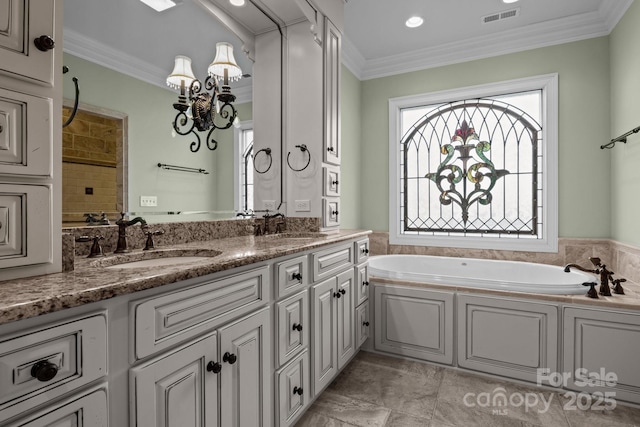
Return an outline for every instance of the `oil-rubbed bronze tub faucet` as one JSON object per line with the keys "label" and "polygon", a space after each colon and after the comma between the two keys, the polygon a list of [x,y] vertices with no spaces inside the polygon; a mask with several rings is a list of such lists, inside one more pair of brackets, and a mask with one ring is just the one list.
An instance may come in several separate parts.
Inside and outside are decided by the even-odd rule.
{"label": "oil-rubbed bronze tub faucet", "polygon": [[128,221],[124,219],[125,214],[121,212],[121,219],[115,222],[119,226],[118,235],[117,247],[114,253],[127,253],[128,251],[126,239],[126,228],[130,226],[135,224],[140,223],[143,231],[146,234],[148,227],[147,223],[144,219],[140,217],[136,217]]}
{"label": "oil-rubbed bronze tub faucet", "polygon": [[571,263],[564,266],[564,272],[570,272],[570,268],[574,268],[581,271],[591,273],[598,274],[598,273],[597,269],[588,269],[574,263]]}

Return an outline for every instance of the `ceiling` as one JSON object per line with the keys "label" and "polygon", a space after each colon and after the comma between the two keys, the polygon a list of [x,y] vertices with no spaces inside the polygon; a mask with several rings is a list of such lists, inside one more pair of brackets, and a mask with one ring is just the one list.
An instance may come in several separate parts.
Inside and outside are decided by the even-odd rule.
{"label": "ceiling", "polygon": [[[613,29],[633,0],[521,0],[512,4],[505,4],[499,0],[349,0],[345,3],[345,28],[343,42],[343,63],[362,80],[550,45],[606,35]],[[229,41],[234,45],[236,60],[245,73],[251,73],[251,62],[242,51],[242,43],[195,0],[183,0],[179,6],[160,13],[135,0],[64,0],[64,51],[164,87],[167,74],[173,69],[173,59],[178,53],[193,58],[195,76],[203,76],[214,55],[216,41]],[[239,100],[250,99],[251,78],[242,80],[233,86]],[[517,16],[484,24],[481,17],[517,8]],[[403,23],[412,15],[420,15],[425,21],[421,28],[409,29]],[[220,4],[224,0],[212,0]]]}

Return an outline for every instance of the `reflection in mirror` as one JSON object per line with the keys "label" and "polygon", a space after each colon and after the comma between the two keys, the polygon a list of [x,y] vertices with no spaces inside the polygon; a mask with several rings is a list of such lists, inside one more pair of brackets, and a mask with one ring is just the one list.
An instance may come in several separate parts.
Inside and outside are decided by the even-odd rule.
{"label": "reflection in mirror", "polygon": [[[110,170],[109,178],[93,172],[71,170],[66,174],[77,181],[74,189],[63,188],[63,199],[67,201],[77,200],[79,204],[64,208],[74,215],[65,215],[65,220],[83,223],[86,219],[85,214],[106,212],[111,224],[119,218],[111,212],[129,211],[147,217],[149,222],[189,221],[235,217],[236,169],[240,167],[240,157],[234,154],[234,126],[224,130],[216,129],[213,136],[218,143],[215,151],[204,150],[194,153],[189,150],[193,137],[177,135],[172,126],[176,113],[173,105],[178,99],[178,92],[166,87],[166,80],[173,67],[175,55],[186,55],[192,58],[195,75],[204,76],[214,56],[216,43],[224,41],[234,44],[237,52],[236,59],[244,73],[252,74],[252,63],[243,55],[237,37],[222,28],[213,17],[193,2],[186,2],[166,12],[158,13],[141,3],[124,0],[65,0],[64,5],[64,65],[70,69],[63,79],[64,99],[74,100],[75,91],[71,77],[78,77],[81,90],[80,94],[81,110],[107,111],[128,120],[121,137],[123,144],[122,158],[129,164],[118,163],[98,166]],[[238,97],[235,104],[240,122],[252,121],[251,79],[243,79],[231,85],[231,91]],[[100,189],[115,178],[117,191],[108,201],[111,207],[93,204]],[[207,175],[159,168],[158,163],[170,164],[209,171]],[[65,135],[68,152],[76,151],[97,135],[85,135],[84,142],[69,142],[70,137]],[[167,28],[188,24],[189,31],[167,31]],[[158,201],[156,206],[141,206],[149,197]],[[81,127],[82,123],[78,118],[66,129]],[[68,164],[91,166],[74,159]]]}

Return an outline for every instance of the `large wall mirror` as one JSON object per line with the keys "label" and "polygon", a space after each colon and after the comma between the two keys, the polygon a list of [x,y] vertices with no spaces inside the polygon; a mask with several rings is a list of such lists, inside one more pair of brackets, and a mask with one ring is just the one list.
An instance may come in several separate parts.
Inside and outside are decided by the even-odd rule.
{"label": "large wall mirror", "polygon": [[[239,159],[247,153],[234,148],[235,127],[213,132],[219,146],[211,152],[204,143],[198,152],[191,152],[190,145],[195,137],[177,135],[171,127],[177,112],[172,105],[178,101],[178,92],[166,88],[166,78],[173,68],[175,55],[190,56],[197,79],[205,80],[208,66],[214,57],[217,42],[226,41],[234,45],[235,57],[244,74],[252,74],[252,63],[242,51],[242,42],[199,5],[190,0],[163,12],[156,12],[138,0],[64,0],[64,64],[70,71],[63,76],[65,106],[72,106],[75,93],[72,77],[77,77],[80,88],[80,112],[63,132],[63,226],[86,225],[86,213],[96,214],[98,221],[103,210],[112,224],[121,210],[143,215],[148,222],[183,221],[234,217],[243,206],[239,202]],[[231,84],[232,91],[238,98],[235,104],[242,130],[251,129],[252,112],[251,81],[250,77]],[[158,167],[158,163],[185,167],[205,171],[200,173]],[[157,206],[141,206],[148,197],[157,200]],[[252,174],[252,166],[245,172]]]}

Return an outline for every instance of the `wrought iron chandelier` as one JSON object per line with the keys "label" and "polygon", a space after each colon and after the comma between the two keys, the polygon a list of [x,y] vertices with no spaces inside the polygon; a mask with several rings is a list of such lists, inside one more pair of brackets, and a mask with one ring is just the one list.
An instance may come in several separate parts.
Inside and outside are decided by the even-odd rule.
{"label": "wrought iron chandelier", "polygon": [[[229,82],[239,80],[242,76],[242,71],[236,62],[233,53],[233,46],[226,42],[218,42],[216,46],[216,54],[215,58],[208,68],[208,75],[203,83],[194,76],[191,65],[191,58],[180,55],[176,56],[174,69],[167,79],[167,85],[180,91],[178,102],[172,105],[178,112],[173,123],[173,128],[177,134],[185,136],[194,133],[196,140],[189,145],[192,152],[200,151],[201,139],[197,132],[208,132],[205,140],[207,147],[211,150],[216,150],[218,142],[212,137],[215,129],[229,129],[237,118],[237,112],[233,104],[236,98],[231,92]],[[218,85],[221,79],[222,85]]]}

